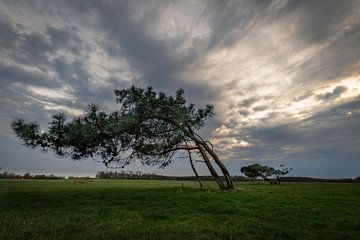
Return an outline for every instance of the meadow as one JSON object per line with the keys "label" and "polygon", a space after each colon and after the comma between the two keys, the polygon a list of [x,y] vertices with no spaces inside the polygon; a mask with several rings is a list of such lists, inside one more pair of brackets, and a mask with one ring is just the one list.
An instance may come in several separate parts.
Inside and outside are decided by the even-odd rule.
{"label": "meadow", "polygon": [[213,182],[205,182],[207,190],[199,190],[194,182],[165,181],[155,180],[95,180],[80,184],[70,180],[0,180],[0,239],[153,239],[288,239],[360,239],[360,184],[308,183],[296,183],[277,185],[246,183],[236,183],[239,192],[219,192]]}

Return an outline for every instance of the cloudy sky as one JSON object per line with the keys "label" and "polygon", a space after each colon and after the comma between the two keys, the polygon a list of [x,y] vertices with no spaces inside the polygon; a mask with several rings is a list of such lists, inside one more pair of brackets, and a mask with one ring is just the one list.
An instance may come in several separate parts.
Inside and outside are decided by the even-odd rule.
{"label": "cloudy sky", "polygon": [[[57,112],[64,112],[69,118],[83,113],[88,103],[97,102],[108,112],[116,109],[113,90],[135,85],[139,87],[153,86],[156,90],[172,93],[179,88],[184,88],[188,99],[199,106],[209,103],[214,105],[216,116],[202,129],[202,134],[211,139],[232,174],[238,174],[241,166],[254,163],[264,163],[275,167],[283,164],[294,169],[291,175],[300,176],[333,177],[352,177],[360,175],[360,1],[332,0],[304,1],[256,0],[244,1],[52,1],[0,0],[0,168],[12,172],[52,173],[66,175],[94,175],[96,171],[107,169],[91,159],[75,162],[69,159],[58,159],[52,153],[45,154],[22,146],[9,127],[11,121],[18,117],[36,121],[45,129],[52,115]],[[187,160],[180,158],[165,170],[139,166],[133,166],[126,169],[165,174],[191,175]],[[208,174],[204,165],[198,163],[201,174]]]}

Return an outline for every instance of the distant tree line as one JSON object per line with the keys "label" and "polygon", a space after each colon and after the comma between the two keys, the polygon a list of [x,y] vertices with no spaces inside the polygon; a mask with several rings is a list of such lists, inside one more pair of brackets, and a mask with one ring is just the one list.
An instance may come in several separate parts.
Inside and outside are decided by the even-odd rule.
{"label": "distant tree line", "polygon": [[[99,171],[96,175],[96,179],[145,179],[168,180],[191,181],[197,181],[196,176],[169,176],[159,175],[152,173],[145,173],[138,171]],[[328,179],[319,178],[303,177],[280,177],[281,182],[323,182],[346,183],[360,183],[360,176],[355,178]],[[48,175],[42,174],[33,175],[28,172],[22,175],[5,171],[0,173],[0,179],[46,179],[53,180],[60,179],[65,179],[65,176],[56,176],[52,174]],[[240,182],[262,182],[267,181],[258,179],[243,177],[245,176],[234,175],[232,177],[233,181]],[[73,180],[89,180],[93,177],[81,177],[71,176],[66,179]],[[198,176],[204,181],[209,181],[213,180],[212,176]],[[224,178],[221,175],[220,178]]]}
{"label": "distant tree line", "polygon": [[[195,181],[197,180],[196,176],[168,176],[160,175],[152,173],[145,173],[138,171],[100,171],[96,174],[96,178],[101,179],[145,179],[168,180]],[[353,178],[331,179],[316,178],[306,177],[280,177],[281,182],[328,182],[351,183],[360,183],[360,177]],[[261,180],[238,175],[233,175],[235,176],[231,176],[233,180],[238,182],[242,181],[253,182],[262,182],[267,180]],[[209,181],[213,180],[212,176],[198,176],[204,181]]]}
{"label": "distant tree line", "polygon": [[96,178],[107,179],[152,179],[157,177],[157,175],[153,173],[144,173],[140,171],[100,171],[96,173]]}
{"label": "distant tree line", "polygon": [[12,173],[6,171],[4,172],[0,172],[0,179],[49,179],[53,180],[60,179],[65,179],[65,177],[61,176],[56,176],[52,174],[50,175],[41,174],[39,175],[31,175],[29,172],[24,174],[24,175]]}
{"label": "distant tree line", "polygon": [[[190,180],[197,181],[197,177],[195,176],[168,176],[160,175],[153,173],[144,173],[140,171],[100,171],[96,174],[96,178],[103,179],[148,179],[169,180]],[[246,177],[242,176],[232,176],[233,181],[244,181],[248,180]],[[213,180],[213,176],[198,176],[202,179],[200,180],[208,181]],[[224,180],[223,176],[219,176]]]}
{"label": "distant tree line", "polygon": [[343,178],[335,179],[321,178],[303,177],[281,177],[281,181],[284,182],[325,182],[344,183],[360,183],[360,175],[359,177],[351,178]]}

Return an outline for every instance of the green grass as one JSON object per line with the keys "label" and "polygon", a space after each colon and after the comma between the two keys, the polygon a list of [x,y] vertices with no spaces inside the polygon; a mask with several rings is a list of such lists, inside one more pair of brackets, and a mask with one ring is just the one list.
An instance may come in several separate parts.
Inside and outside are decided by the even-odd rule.
{"label": "green grass", "polygon": [[0,239],[170,239],[293,239],[360,239],[360,184],[342,184],[318,183],[271,185],[238,183],[236,186],[244,190],[236,192],[226,192],[216,191],[214,183],[206,183],[208,188],[214,189],[200,191],[194,187],[194,182],[183,182],[184,187],[177,181],[136,180],[102,181],[98,180],[77,185],[71,180],[62,181],[54,180],[43,181],[39,180],[0,180]]}

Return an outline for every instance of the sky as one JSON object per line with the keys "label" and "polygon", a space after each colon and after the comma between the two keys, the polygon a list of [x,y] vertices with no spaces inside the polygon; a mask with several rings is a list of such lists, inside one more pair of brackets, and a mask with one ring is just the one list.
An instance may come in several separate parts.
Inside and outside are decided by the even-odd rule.
{"label": "sky", "polygon": [[[172,94],[179,88],[183,88],[188,101],[202,108],[206,103],[215,105],[215,115],[200,132],[213,143],[217,151],[232,174],[239,175],[241,166],[258,163],[277,167],[281,164],[293,168],[290,176],[303,176],[335,178],[360,176],[360,1],[335,1],[331,0],[303,1],[258,0],[240,1],[99,1],[74,1],[70,0],[54,1],[0,0],[0,166],[3,170],[20,173],[30,172],[63,175],[94,176],[98,170],[105,171],[106,167],[90,159],[75,162],[70,159],[59,159],[51,153],[45,153],[24,147],[9,127],[12,120],[19,118],[37,122],[45,129],[54,113],[63,112],[70,118],[83,114],[90,102],[98,103],[105,111],[117,110],[113,90],[132,86],[143,87],[152,86],[154,90]],[[179,157],[166,170],[135,164],[124,169],[170,175],[193,175],[187,159]],[[204,165],[200,162],[195,164],[201,175],[209,174]]]}

